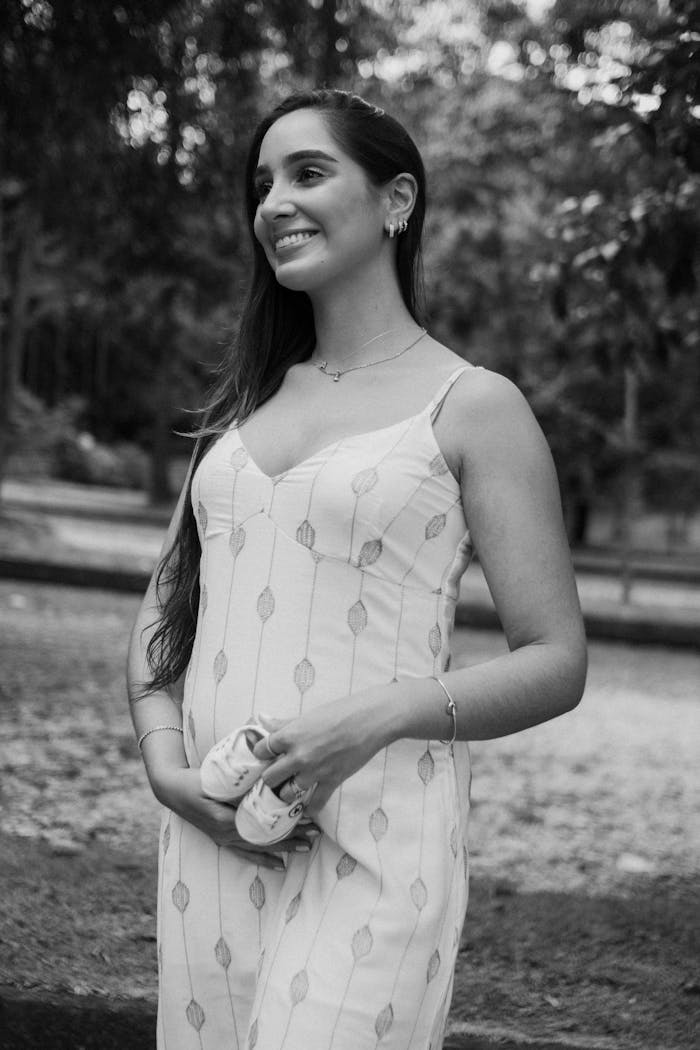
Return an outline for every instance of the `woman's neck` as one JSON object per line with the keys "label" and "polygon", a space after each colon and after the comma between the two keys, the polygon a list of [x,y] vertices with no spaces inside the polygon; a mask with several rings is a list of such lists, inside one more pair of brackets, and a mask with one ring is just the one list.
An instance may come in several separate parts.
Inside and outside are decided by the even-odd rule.
{"label": "woman's neck", "polygon": [[398,285],[393,282],[388,288],[361,281],[359,287],[350,288],[347,283],[337,289],[324,289],[322,294],[312,295],[316,333],[316,347],[312,356],[312,361],[326,360],[330,369],[340,369],[374,361],[396,349],[402,338],[408,339],[418,327],[404,303]]}

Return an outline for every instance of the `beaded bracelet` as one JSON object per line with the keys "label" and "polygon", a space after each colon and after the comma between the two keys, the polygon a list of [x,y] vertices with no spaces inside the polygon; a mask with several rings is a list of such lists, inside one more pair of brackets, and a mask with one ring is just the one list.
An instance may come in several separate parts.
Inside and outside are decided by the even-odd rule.
{"label": "beaded bracelet", "polygon": [[155,726],[145,731],[139,738],[137,742],[137,745],[140,751],[142,748],[142,744],[146,737],[155,732],[165,730],[170,730],[178,732],[184,735],[184,731],[180,726],[174,725],[166,725],[164,724]]}
{"label": "beaded bracelet", "polygon": [[457,714],[455,701],[450,694],[445,685],[439,677],[435,676],[431,676],[441,687],[445,694],[448,700],[446,713],[451,716],[453,724],[453,732],[451,740],[440,740],[440,743],[447,745],[452,746],[456,740],[457,732]]}

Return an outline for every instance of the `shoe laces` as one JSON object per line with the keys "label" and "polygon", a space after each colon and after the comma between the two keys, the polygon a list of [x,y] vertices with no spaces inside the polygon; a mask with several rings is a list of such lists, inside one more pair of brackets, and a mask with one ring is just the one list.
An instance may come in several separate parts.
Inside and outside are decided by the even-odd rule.
{"label": "shoe laces", "polygon": [[256,793],[250,796],[249,801],[250,806],[258,823],[269,830],[273,829],[279,818],[279,814],[271,814],[265,807],[260,794]]}

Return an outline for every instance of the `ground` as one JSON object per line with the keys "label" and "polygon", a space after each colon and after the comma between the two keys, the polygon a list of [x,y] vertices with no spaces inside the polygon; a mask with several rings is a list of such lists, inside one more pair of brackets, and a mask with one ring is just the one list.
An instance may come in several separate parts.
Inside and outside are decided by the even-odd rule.
{"label": "ground", "polygon": [[[584,701],[574,713],[513,737],[472,745],[474,772],[471,841],[472,892],[457,976],[452,1022],[454,1034],[465,1024],[519,1029],[532,1035],[578,1037],[589,1045],[672,1050],[695,1049],[700,1028],[700,951],[698,869],[700,782],[697,742],[700,737],[700,654],[598,643],[591,646],[591,671]],[[159,817],[136,750],[124,696],[123,671],[126,641],[138,600],[130,596],[0,581],[0,691],[5,715],[1,732],[0,874],[2,886],[0,985],[151,1000],[155,990],[155,835]],[[461,631],[454,640],[457,664],[487,659],[504,649],[497,634]]]}

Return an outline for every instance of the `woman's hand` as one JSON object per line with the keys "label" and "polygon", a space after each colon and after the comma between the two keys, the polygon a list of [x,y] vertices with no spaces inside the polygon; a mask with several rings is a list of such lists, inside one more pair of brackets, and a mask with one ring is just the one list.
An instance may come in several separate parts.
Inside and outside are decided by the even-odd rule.
{"label": "woman's hand", "polygon": [[202,793],[199,770],[187,768],[176,768],[165,771],[160,769],[153,785],[155,794],[160,802],[179,816],[201,830],[218,845],[231,849],[244,859],[261,866],[283,871],[285,867],[281,854],[289,852],[308,852],[319,831],[312,824],[298,825],[289,837],[269,847],[253,845],[240,837],[235,824],[235,810],[233,806],[212,800]]}
{"label": "woman's hand", "polygon": [[268,738],[259,742],[253,750],[257,758],[270,758],[267,745],[280,756],[265,771],[262,778],[272,789],[276,789],[292,776],[300,789],[317,784],[312,803],[314,811],[322,808],[339,785],[363,767],[379,751],[397,737],[396,726],[389,714],[390,706],[385,691],[380,688],[332,701],[294,719],[286,721],[259,715],[260,722],[271,733]]}

